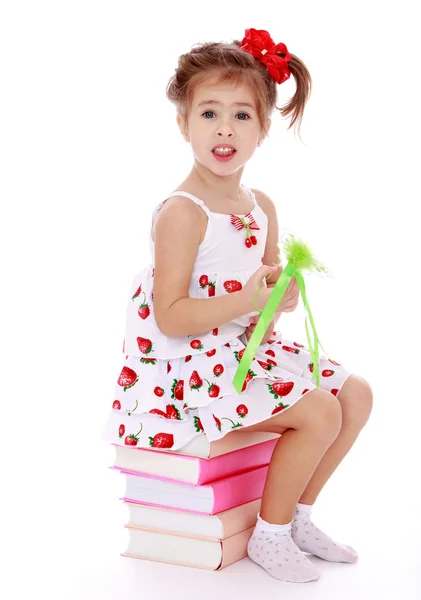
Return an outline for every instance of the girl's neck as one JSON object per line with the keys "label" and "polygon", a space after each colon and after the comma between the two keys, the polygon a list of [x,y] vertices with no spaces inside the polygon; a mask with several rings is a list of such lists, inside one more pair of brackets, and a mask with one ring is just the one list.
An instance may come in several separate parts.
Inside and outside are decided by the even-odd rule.
{"label": "girl's neck", "polygon": [[235,174],[228,178],[223,178],[216,176],[208,170],[201,169],[194,166],[188,177],[176,188],[186,191],[195,195],[204,201],[209,206],[208,201],[212,204],[218,203],[221,207],[229,205],[233,207],[247,204],[247,195],[241,186],[241,176],[244,168],[239,169]]}

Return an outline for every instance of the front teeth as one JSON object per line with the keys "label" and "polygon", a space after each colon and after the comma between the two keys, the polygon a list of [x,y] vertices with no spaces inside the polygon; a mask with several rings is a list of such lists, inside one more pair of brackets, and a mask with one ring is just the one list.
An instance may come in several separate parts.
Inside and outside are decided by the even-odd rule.
{"label": "front teeth", "polygon": [[223,155],[227,155],[233,153],[234,151],[233,149],[225,148],[216,148],[214,151],[215,153]]}

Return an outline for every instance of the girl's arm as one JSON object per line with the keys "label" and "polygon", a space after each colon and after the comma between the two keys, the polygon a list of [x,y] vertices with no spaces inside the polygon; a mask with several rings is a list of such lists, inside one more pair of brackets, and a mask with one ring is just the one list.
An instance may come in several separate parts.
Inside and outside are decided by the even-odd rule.
{"label": "girl's arm", "polygon": [[[268,218],[268,229],[267,238],[263,260],[263,264],[271,266],[275,264],[281,265],[281,255],[279,247],[279,228],[276,207],[271,198],[261,191],[256,189],[253,189],[258,204],[266,214]],[[283,267],[281,266],[267,279],[267,287],[274,287],[276,283],[283,271]],[[274,316],[274,324],[276,324],[283,312],[277,310]]]}
{"label": "girl's arm", "polygon": [[201,239],[201,231],[203,227],[202,209],[184,196],[174,196],[165,202],[155,222],[154,235],[155,248],[154,295],[154,313],[156,322],[161,332],[170,337],[182,337],[186,335],[197,335],[211,330],[248,313],[241,291],[206,299],[195,299],[189,297],[190,280]]}
{"label": "girl's arm", "polygon": [[247,313],[247,310],[242,309],[241,297],[241,292],[233,292],[225,296],[217,296],[206,299],[197,299],[186,297],[177,300],[167,311],[165,320],[159,322],[154,313],[159,328],[164,334],[170,337],[182,337],[188,335],[199,335],[218,327]]}

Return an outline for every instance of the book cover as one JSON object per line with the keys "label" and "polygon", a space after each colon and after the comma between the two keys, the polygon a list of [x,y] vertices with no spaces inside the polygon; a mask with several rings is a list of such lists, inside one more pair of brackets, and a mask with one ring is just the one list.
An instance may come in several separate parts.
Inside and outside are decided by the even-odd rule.
{"label": "book cover", "polygon": [[222,479],[200,486],[138,473],[131,473],[119,470],[126,478],[126,490],[124,500],[179,509],[206,514],[214,514],[240,505],[262,497],[265,482],[268,469],[268,464],[261,467]]}
{"label": "book cover", "polygon": [[195,537],[187,537],[163,531],[154,531],[126,526],[129,533],[129,542],[126,550],[121,556],[141,559],[211,570],[220,570],[247,556],[247,545],[254,528],[253,527],[220,541]]}
{"label": "book cover", "polygon": [[180,510],[129,502],[125,500],[125,505],[128,510],[128,520],[127,525],[134,528],[157,530],[161,529],[171,533],[176,533],[187,536],[196,536],[221,540],[254,526],[256,522],[261,503],[261,498],[252,501],[213,515],[197,514]]}
{"label": "book cover", "polygon": [[147,449],[123,447],[115,445],[115,460],[113,466],[128,472],[136,472],[174,479],[179,481],[201,485],[241,472],[269,464],[277,439],[273,439],[239,449],[208,459],[152,450]]}

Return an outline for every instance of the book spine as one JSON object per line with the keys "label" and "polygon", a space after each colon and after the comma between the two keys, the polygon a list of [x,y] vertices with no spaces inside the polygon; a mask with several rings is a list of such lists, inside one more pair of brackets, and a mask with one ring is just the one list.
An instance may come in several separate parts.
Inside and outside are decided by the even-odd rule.
{"label": "book spine", "polygon": [[255,500],[223,512],[216,515],[220,522],[222,531],[221,540],[230,537],[255,525],[257,520],[257,515],[260,509],[261,503],[261,498]]}
{"label": "book spine", "polygon": [[231,508],[236,507],[251,501],[262,497],[265,482],[268,469],[268,465],[247,472],[214,482],[211,486],[213,489],[214,500],[211,514],[215,514]]}
{"label": "book spine", "polygon": [[222,551],[222,560],[217,570],[220,570],[248,556],[247,549],[248,542],[255,527],[252,527],[247,530],[241,532],[237,534],[225,539],[221,541]]}
{"label": "book spine", "polygon": [[269,464],[277,439],[273,439],[258,444],[237,450],[214,458],[209,460],[203,459],[199,459],[199,477],[196,485],[203,485],[235,474],[246,470],[248,471],[255,468]]}

